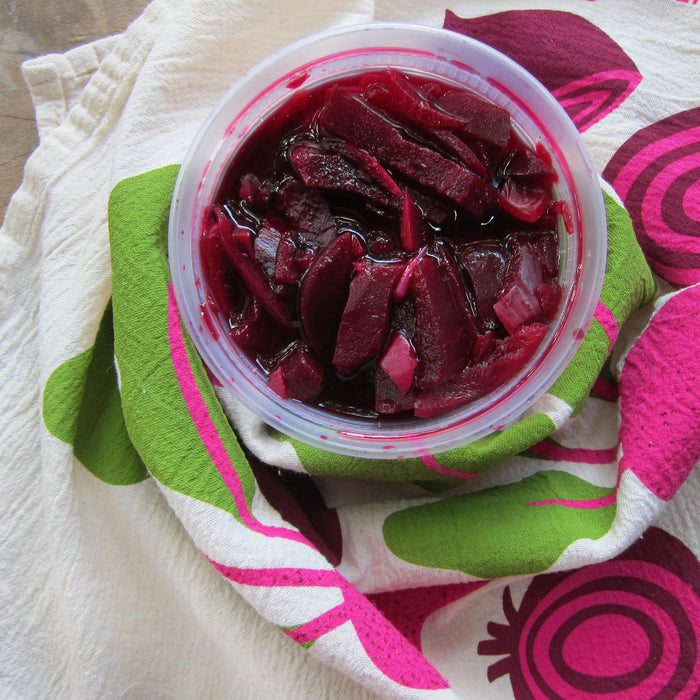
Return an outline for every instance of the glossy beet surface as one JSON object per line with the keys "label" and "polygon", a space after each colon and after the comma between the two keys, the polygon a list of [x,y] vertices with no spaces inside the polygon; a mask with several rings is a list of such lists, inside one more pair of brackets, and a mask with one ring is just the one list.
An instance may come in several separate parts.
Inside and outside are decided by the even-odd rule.
{"label": "glossy beet surface", "polygon": [[554,170],[542,145],[529,146],[519,137],[506,110],[462,88],[388,68],[297,92],[244,141],[218,190],[200,246],[210,307],[226,317],[233,341],[269,375],[268,385],[281,396],[350,414],[437,416],[480,398],[515,376],[534,355],[561,303],[557,222],[563,203],[553,201]]}

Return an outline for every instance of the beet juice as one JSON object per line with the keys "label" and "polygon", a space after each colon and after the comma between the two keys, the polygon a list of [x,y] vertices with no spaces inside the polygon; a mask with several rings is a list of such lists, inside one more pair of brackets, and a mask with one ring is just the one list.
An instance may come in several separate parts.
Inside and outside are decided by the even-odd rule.
{"label": "beet juice", "polygon": [[200,247],[208,292],[207,303],[227,318],[231,339],[267,375],[268,386],[284,398],[358,416],[438,416],[484,396],[516,375],[535,354],[560,306],[558,220],[563,204],[553,195],[556,174],[542,145],[528,145],[518,134],[506,109],[456,85],[386,68],[295,93],[245,139],[215,196]]}

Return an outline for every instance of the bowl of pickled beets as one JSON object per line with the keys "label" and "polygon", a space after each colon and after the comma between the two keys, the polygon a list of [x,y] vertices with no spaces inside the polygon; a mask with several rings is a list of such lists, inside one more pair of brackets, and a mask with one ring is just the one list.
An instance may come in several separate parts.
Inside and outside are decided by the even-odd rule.
{"label": "bowl of pickled beets", "polygon": [[577,131],[555,99],[531,76],[507,57],[480,43],[448,31],[406,24],[371,24],[322,33],[293,44],[257,66],[226,93],[201,128],[184,161],[176,183],[169,223],[169,263],[177,305],[198,353],[218,381],[267,424],[296,440],[337,453],[374,458],[424,456],[460,446],[513,424],[555,382],[580,346],[599,299],[607,248],[606,220],[598,177]]}

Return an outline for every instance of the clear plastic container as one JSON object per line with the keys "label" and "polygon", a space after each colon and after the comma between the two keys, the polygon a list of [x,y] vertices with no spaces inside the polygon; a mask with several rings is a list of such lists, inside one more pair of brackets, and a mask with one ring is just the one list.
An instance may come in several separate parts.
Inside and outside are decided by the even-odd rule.
{"label": "clear plastic container", "polygon": [[[592,319],[602,285],[607,249],[606,217],[598,176],[577,130],[560,105],[542,85],[513,61],[482,43],[445,30],[413,25],[381,23],[348,27],[315,35],[277,52],[241,79],[224,95],[201,128],[184,161],[175,188],[169,224],[170,267],[177,303],[188,331],[208,368],[251,410],[271,426],[292,437],[328,451],[371,458],[393,458],[437,453],[472,441],[513,424],[553,384],[575,354]],[[560,225],[560,264],[564,301],[544,340],[530,363],[514,378],[485,397],[445,415],[430,419],[370,419],[341,415],[281,397],[266,386],[266,374],[230,341],[225,319],[210,315],[206,323],[201,311],[206,302],[199,245],[208,209],[227,169],[247,135],[296,90],[387,65],[462,85],[508,109],[516,128],[533,143],[541,141],[552,157],[558,176],[558,196],[568,204],[574,229],[569,233]]]}

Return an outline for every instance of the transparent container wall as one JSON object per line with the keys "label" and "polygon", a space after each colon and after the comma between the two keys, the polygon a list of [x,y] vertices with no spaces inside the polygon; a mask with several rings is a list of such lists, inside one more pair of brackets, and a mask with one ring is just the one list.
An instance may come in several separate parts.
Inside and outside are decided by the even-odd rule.
{"label": "transparent container wall", "polygon": [[[199,132],[180,170],[171,210],[169,240],[170,267],[179,310],[203,360],[224,386],[230,388],[252,412],[285,434],[328,451],[377,458],[389,458],[439,452],[477,439],[517,421],[532,402],[549,388],[573,357],[593,316],[601,289],[607,249],[606,219],[598,178],[578,132],[562,108],[544,87],[510,59],[483,44],[445,30],[398,24],[374,24],[335,30],[298,42],[270,57],[232,87],[219,102]],[[299,89],[388,65],[462,85],[509,109],[516,128],[533,143],[541,142],[551,155],[558,174],[558,195],[570,209],[573,231],[560,227],[561,280],[566,300],[532,362],[515,378],[479,401],[435,419],[366,419],[337,414],[282,398],[267,387],[264,372],[244,356],[228,338],[226,318],[202,316],[207,303],[198,245],[213,197],[242,142],[260,122]]]}

